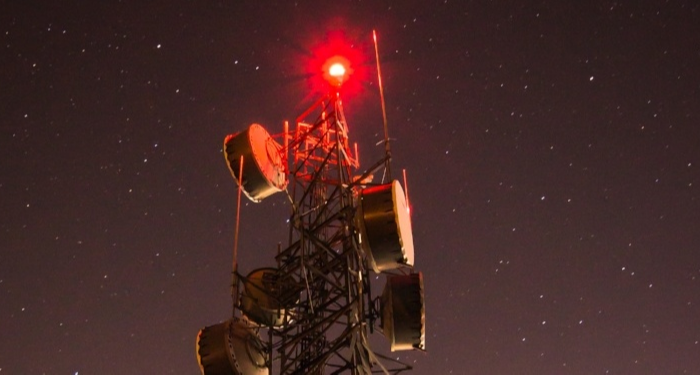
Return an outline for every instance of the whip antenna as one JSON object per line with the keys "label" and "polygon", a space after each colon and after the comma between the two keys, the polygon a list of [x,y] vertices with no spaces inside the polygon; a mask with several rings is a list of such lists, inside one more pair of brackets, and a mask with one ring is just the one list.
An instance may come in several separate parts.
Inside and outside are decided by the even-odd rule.
{"label": "whip antenna", "polygon": [[387,176],[388,180],[391,181],[391,167],[390,169],[391,156],[390,141],[388,131],[388,126],[383,88],[379,56],[377,39],[376,30],[373,30],[373,38],[375,50],[376,63],[377,67],[378,82],[380,94],[381,105],[383,118],[385,151],[386,159],[385,164]]}
{"label": "whip antenna", "polygon": [[237,256],[238,250],[239,230],[240,222],[241,200],[241,195],[243,188],[243,173],[244,157],[242,154],[240,158],[237,199],[236,222],[235,227],[232,266],[232,296],[234,311],[238,298],[238,278],[237,274],[238,270]]}

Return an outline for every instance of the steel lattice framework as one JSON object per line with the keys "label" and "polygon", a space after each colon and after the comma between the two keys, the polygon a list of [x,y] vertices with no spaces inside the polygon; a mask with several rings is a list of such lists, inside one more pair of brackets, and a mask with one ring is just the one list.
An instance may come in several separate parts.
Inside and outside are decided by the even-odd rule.
{"label": "steel lattice framework", "polygon": [[290,311],[292,323],[271,332],[276,341],[273,345],[279,354],[279,374],[292,374],[323,373],[325,367],[334,374],[349,371],[356,374],[370,373],[374,358],[367,342],[368,324],[376,317],[371,300],[368,271],[357,242],[354,216],[355,212],[356,186],[363,176],[355,176],[359,163],[356,152],[350,148],[348,127],[342,109],[342,102],[337,93],[327,96],[312,106],[302,117],[316,116],[316,121],[304,123],[305,118],[298,118],[295,132],[290,137],[288,146],[293,157],[291,194],[294,204],[291,218],[289,246],[277,256],[281,280],[286,280],[294,296],[300,296],[299,301]]}

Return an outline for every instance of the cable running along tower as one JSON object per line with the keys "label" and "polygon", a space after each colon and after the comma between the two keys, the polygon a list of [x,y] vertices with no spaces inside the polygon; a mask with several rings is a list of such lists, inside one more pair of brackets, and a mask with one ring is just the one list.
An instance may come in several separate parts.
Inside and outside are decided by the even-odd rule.
{"label": "cable running along tower", "polygon": [[[414,252],[408,201],[400,182],[391,178],[391,160],[382,91],[386,154],[369,168],[361,171],[356,144],[351,145],[341,95],[343,82],[348,78],[347,60],[337,56],[328,60],[324,74],[330,90],[296,119],[295,129],[290,129],[286,121],[281,135],[273,137],[261,125],[253,124],[243,131],[226,137],[223,145],[226,163],[238,187],[238,211],[242,192],[255,203],[281,191],[287,195],[292,207],[287,245],[270,254],[270,267],[255,269],[245,275],[238,273],[237,254],[239,211],[237,215],[232,284],[233,314],[227,321],[201,329],[197,337],[197,360],[203,375],[334,374],[399,374],[412,367],[374,351],[369,344],[369,335],[379,330],[388,339],[391,351],[425,349],[425,317],[423,279],[422,274],[413,270]],[[370,275],[374,273],[385,276],[385,285],[381,294],[374,295]],[[379,182],[373,182],[375,175],[381,176]]]}

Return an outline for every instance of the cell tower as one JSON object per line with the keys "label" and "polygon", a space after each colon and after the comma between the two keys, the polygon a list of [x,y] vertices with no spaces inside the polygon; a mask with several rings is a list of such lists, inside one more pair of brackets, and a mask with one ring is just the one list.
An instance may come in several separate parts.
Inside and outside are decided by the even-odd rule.
{"label": "cell tower", "polygon": [[[280,143],[260,125],[253,124],[243,131],[226,137],[224,144],[226,163],[238,186],[238,211],[242,192],[256,203],[277,192],[286,192],[291,204],[288,247],[278,249],[272,266],[253,270],[246,275],[239,274],[237,265],[238,215],[234,250],[232,292],[234,314],[224,322],[203,328],[197,336],[197,360],[203,375],[294,374],[398,374],[412,367],[371,350],[368,336],[378,328],[389,340],[391,351],[425,349],[425,320],[423,275],[413,271],[414,252],[408,201],[399,181],[391,179],[390,163],[391,159],[382,92],[382,106],[385,122],[386,155],[364,171],[360,170],[357,145],[351,146],[341,98],[342,83],[347,79],[348,68],[342,59],[335,62],[330,59],[324,75],[330,83],[329,92],[298,117],[294,130],[285,123]],[[381,296],[373,296],[370,272],[385,275],[386,283]],[[373,182],[373,176],[380,172],[388,181]],[[381,78],[377,51],[377,65],[381,88]]]}

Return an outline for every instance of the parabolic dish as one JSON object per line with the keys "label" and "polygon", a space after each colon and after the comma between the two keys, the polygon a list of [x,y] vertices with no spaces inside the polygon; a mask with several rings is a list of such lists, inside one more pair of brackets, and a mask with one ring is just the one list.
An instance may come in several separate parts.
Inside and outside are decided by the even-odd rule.
{"label": "parabolic dish", "polygon": [[380,301],[381,318],[381,324],[384,334],[390,342],[392,352],[415,349],[425,350],[425,304],[422,272],[406,275],[389,276]]}
{"label": "parabolic dish", "polygon": [[244,293],[241,297],[241,309],[247,318],[260,325],[275,327],[282,326],[285,322],[290,320],[290,311],[289,307],[295,303],[299,296],[294,297],[290,290],[285,287],[289,284],[283,284],[279,279],[279,273],[277,269],[271,268],[261,268],[253,271],[248,275],[244,284]]}
{"label": "parabolic dish", "polygon": [[230,319],[221,323],[203,328],[197,335],[196,347],[197,359],[202,375],[268,375],[269,371],[266,365],[264,347],[259,337],[251,328],[241,321]]}
{"label": "parabolic dish", "polygon": [[224,153],[228,168],[237,183],[240,179],[240,160],[243,155],[243,170],[242,181],[243,191],[250,200],[257,202],[275,193],[282,191],[288,183],[282,154],[279,152],[282,148],[260,124],[252,124],[243,132],[227,136],[224,142]]}
{"label": "parabolic dish", "polygon": [[357,221],[360,232],[360,243],[373,269],[377,272],[395,269],[401,266],[413,266],[414,260],[414,252],[411,222],[403,189],[398,181],[395,180],[391,183],[369,187],[361,191],[359,197]]}

